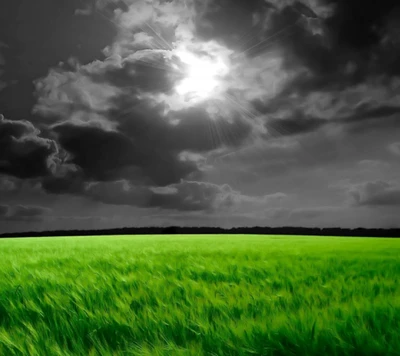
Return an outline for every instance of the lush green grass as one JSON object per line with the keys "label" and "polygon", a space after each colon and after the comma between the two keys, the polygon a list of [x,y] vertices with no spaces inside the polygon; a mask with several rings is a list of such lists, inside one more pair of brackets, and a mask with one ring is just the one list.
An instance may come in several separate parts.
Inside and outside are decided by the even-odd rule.
{"label": "lush green grass", "polygon": [[260,355],[400,355],[400,239],[375,239],[323,237],[231,236],[131,236],[6,239],[0,240],[0,355]]}

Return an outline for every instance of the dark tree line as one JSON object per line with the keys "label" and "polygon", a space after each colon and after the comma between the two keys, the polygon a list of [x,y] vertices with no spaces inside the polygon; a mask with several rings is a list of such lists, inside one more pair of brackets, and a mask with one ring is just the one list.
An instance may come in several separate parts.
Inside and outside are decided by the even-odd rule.
{"label": "dark tree line", "polygon": [[373,229],[357,228],[353,229],[331,228],[316,228],[294,227],[243,227],[227,229],[215,227],[187,227],[172,226],[168,227],[153,227],[131,228],[124,228],[101,230],[75,230],[28,232],[0,234],[0,238],[9,237],[41,237],[64,236],[79,236],[102,235],[131,235],[178,234],[247,234],[270,235],[307,235],[330,236],[367,237],[381,237],[400,238],[400,229]]}

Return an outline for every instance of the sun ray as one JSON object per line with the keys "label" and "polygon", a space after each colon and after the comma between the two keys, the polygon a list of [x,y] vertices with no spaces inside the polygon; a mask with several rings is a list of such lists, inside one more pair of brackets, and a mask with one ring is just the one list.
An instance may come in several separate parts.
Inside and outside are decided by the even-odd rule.
{"label": "sun ray", "polygon": [[217,144],[215,138],[214,139],[214,134],[212,128],[212,124],[210,119],[208,119],[207,122],[207,126],[209,133],[211,141],[213,151],[214,150],[217,148]]}
{"label": "sun ray", "polygon": [[[264,43],[265,43],[278,35],[280,35],[293,27],[298,24],[299,20],[298,19],[295,23],[287,25],[287,26],[270,36],[265,39],[262,40],[250,47],[234,55],[237,57],[238,57],[244,54],[252,49],[257,47]],[[277,40],[275,40],[271,43],[273,43]]]}
{"label": "sun ray", "polygon": [[163,36],[159,33],[147,22],[145,22],[146,26],[150,28],[155,35],[164,43],[166,44],[167,48],[168,49],[172,51],[173,49],[173,47],[165,40]]}
{"label": "sun ray", "polygon": [[[253,130],[247,140],[252,141],[258,140],[262,136],[273,139],[291,134],[284,127],[276,124],[272,127],[262,113],[247,107],[230,94],[223,91],[219,94],[224,102],[214,99],[219,82],[218,70],[209,58],[196,55],[188,50],[174,48],[151,23],[145,21],[143,26],[138,26],[141,30],[151,36],[158,49],[169,51],[174,55],[170,56],[169,61],[164,61],[161,57],[149,58],[144,57],[137,60],[140,65],[179,75],[180,79],[175,87],[175,91],[182,97],[190,98],[187,105],[196,105],[203,101],[211,103],[217,108],[217,116],[225,115],[224,110],[226,106],[238,114],[246,121],[252,125]],[[237,141],[239,133],[230,125],[222,125],[222,120],[230,118],[220,118],[207,119],[208,130],[213,148],[217,149],[221,144],[229,148]],[[293,34],[294,27],[299,23],[298,19],[295,23],[291,24],[234,55],[234,59],[250,51],[254,51],[253,56],[257,56],[269,47],[286,36]],[[260,35],[264,28],[252,27],[238,39],[237,44],[242,48]],[[120,119],[132,112],[144,111],[146,106],[136,105],[119,116]],[[243,148],[224,154],[218,158],[224,160],[244,152]],[[121,27],[102,13],[96,9],[97,12],[116,27]],[[228,72],[227,67],[220,69],[224,74]],[[165,84],[165,89],[170,84]],[[135,89],[135,84],[130,87]],[[261,147],[259,153],[263,152]],[[129,89],[129,85],[124,88]]]}

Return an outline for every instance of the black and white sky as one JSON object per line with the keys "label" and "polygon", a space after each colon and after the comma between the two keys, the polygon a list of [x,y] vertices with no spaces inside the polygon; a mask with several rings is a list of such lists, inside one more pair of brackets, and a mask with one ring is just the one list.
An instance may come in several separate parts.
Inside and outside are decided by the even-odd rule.
{"label": "black and white sky", "polygon": [[97,229],[132,226],[277,226],[400,227],[400,3],[396,0],[86,0],[1,0],[0,5],[0,232],[65,229]]}

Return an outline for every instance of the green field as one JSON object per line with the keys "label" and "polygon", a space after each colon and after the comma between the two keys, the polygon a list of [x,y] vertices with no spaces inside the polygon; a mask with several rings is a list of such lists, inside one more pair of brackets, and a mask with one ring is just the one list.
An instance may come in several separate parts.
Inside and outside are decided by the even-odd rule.
{"label": "green field", "polygon": [[232,235],[174,235],[170,236],[131,236],[0,239],[0,355],[152,355],[400,355],[400,239]]}

